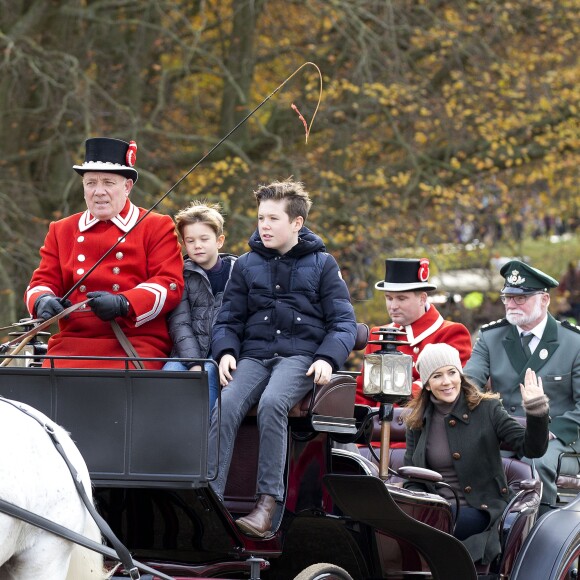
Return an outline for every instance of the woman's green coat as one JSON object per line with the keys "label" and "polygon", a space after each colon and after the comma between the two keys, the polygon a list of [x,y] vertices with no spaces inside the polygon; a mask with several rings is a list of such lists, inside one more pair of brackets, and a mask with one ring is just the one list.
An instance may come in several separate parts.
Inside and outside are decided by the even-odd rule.
{"label": "woman's green coat", "polygon": [[[473,410],[469,410],[462,390],[456,405],[444,419],[450,451],[461,488],[469,505],[489,513],[491,522],[484,532],[471,536],[463,542],[475,562],[490,563],[500,552],[498,521],[514,493],[508,486],[500,453],[500,443],[504,442],[520,457],[534,458],[543,456],[547,448],[549,432],[549,418],[547,414],[540,417],[528,415],[526,429],[506,412],[499,399],[484,399]],[[426,463],[426,436],[429,432],[434,406],[429,400],[424,415],[423,429],[407,429],[406,442],[405,464],[420,467],[429,467]],[[438,492],[434,485],[426,484],[422,489],[434,493]],[[405,485],[416,488],[417,484]]]}

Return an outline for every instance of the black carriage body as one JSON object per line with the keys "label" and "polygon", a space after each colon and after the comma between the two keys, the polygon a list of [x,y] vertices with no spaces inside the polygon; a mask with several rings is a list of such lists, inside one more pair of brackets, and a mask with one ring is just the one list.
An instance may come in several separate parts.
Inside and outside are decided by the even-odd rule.
{"label": "black carriage body", "polygon": [[[219,501],[211,489],[208,468],[209,393],[206,373],[132,370],[41,368],[0,367],[0,395],[32,405],[68,430],[85,458],[95,487],[95,502],[104,517],[134,557],[175,578],[254,578],[255,556],[270,561],[258,564],[264,580],[291,580],[305,568],[325,561],[343,568],[356,580],[387,577],[453,578],[459,564],[465,579],[476,576],[459,543],[450,534],[450,505],[436,496],[420,496],[389,486],[375,476],[366,459],[336,447],[335,440],[352,433],[353,421],[334,405],[335,416],[313,400],[303,402],[302,414],[290,417],[286,504],[279,514],[276,534],[269,540],[252,539],[239,532],[234,519],[248,512],[253,502],[258,447],[256,417],[247,417],[239,432],[224,503]],[[578,556],[579,511],[569,507],[564,555],[544,554],[568,562]],[[354,379],[342,376],[318,399],[341,391],[354,393]],[[521,554],[543,552],[537,541],[524,544]],[[446,565],[445,557],[452,552],[455,565]],[[549,522],[558,525],[556,513]],[[549,576],[562,580],[566,575]]]}
{"label": "black carriage body", "polygon": [[188,373],[185,381],[183,374],[178,372],[100,369],[33,368],[2,367],[0,371],[0,395],[6,398],[21,401],[34,407],[68,430],[84,457],[95,485],[151,487],[196,487],[207,485],[209,478],[207,471],[207,437],[203,435],[209,428],[209,398],[206,372]]}
{"label": "black carriage body", "polygon": [[[290,418],[289,441],[286,478],[288,491],[284,508],[278,513],[277,534],[269,540],[252,539],[240,533],[234,519],[252,508],[255,491],[255,471],[258,449],[256,416],[247,417],[240,429],[224,504],[219,501],[209,486],[212,476],[208,471],[209,392],[206,372],[180,372],[141,370],[48,368],[0,366],[0,395],[33,406],[69,431],[86,462],[94,485],[95,504],[115,533],[136,558],[178,578],[206,576],[229,578],[247,577],[250,572],[249,557],[256,556],[271,560],[269,578],[291,578],[308,564],[334,558],[363,578],[372,570],[373,552],[366,537],[357,541],[342,520],[326,515],[333,512],[332,500],[322,484],[322,477],[330,470],[331,444],[329,433],[348,434],[354,431],[354,418],[312,415],[312,403],[305,400],[302,415]],[[349,376],[336,377],[331,394],[345,387],[354,400],[354,380]]]}

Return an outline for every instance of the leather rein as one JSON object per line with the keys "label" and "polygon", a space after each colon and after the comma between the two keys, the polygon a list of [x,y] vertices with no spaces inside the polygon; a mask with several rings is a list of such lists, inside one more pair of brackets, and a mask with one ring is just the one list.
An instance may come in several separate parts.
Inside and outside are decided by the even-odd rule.
{"label": "leather rein", "polygon": [[[41,322],[36,326],[30,330],[12,340],[0,345],[0,353],[6,352],[11,346],[16,345],[10,354],[15,355],[19,354],[29,341],[41,331],[50,326],[62,318],[67,316],[83,307],[90,302],[91,299],[87,299],[69,307],[47,320]],[[113,319],[110,322],[115,336],[128,357],[139,359],[139,355],[121,328],[117,321]],[[134,367],[141,370],[146,368],[141,360],[131,360]],[[14,358],[6,357],[0,363],[0,367],[7,366]]]}

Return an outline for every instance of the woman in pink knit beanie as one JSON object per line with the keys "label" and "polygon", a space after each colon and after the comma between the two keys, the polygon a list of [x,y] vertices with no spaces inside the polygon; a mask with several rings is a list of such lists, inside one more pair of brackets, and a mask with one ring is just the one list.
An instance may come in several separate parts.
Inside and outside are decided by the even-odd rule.
{"label": "woman in pink knit beanie", "polygon": [[[543,391],[542,382],[531,369],[527,370],[524,381],[520,386],[523,406],[526,412],[527,426],[523,426],[507,413],[496,393],[482,392],[464,377],[458,350],[447,344],[427,344],[417,359],[417,369],[424,386],[421,394],[409,403],[405,416],[407,427],[405,465],[428,468],[441,473],[443,480],[456,491],[461,506],[453,534],[464,543],[475,563],[488,564],[500,553],[498,521],[514,493],[508,486],[500,453],[500,444],[505,443],[520,457],[534,458],[544,455],[548,444],[548,400]],[[456,509],[455,495],[450,489],[429,484],[406,483],[406,487],[441,495],[450,501],[452,509]]]}

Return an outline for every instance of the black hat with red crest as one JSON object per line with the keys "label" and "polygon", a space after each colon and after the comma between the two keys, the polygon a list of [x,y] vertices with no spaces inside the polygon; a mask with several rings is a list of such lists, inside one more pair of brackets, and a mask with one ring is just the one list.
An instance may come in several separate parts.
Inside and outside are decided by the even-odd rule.
{"label": "black hat with red crest", "polygon": [[393,259],[386,259],[386,268],[385,279],[380,281],[375,284],[375,289],[385,291],[403,292],[417,290],[435,290],[437,286],[428,282],[430,273],[429,268],[429,260],[425,258],[419,259],[411,259],[395,258]]}
{"label": "black hat with red crest", "polygon": [[73,169],[81,175],[89,171],[100,172],[109,172],[119,174],[136,182],[138,178],[138,173],[133,167],[136,161],[137,146],[135,141],[126,142],[118,139],[104,138],[91,138],[86,140],[85,144],[86,148],[85,160],[82,165],[74,165]]}

